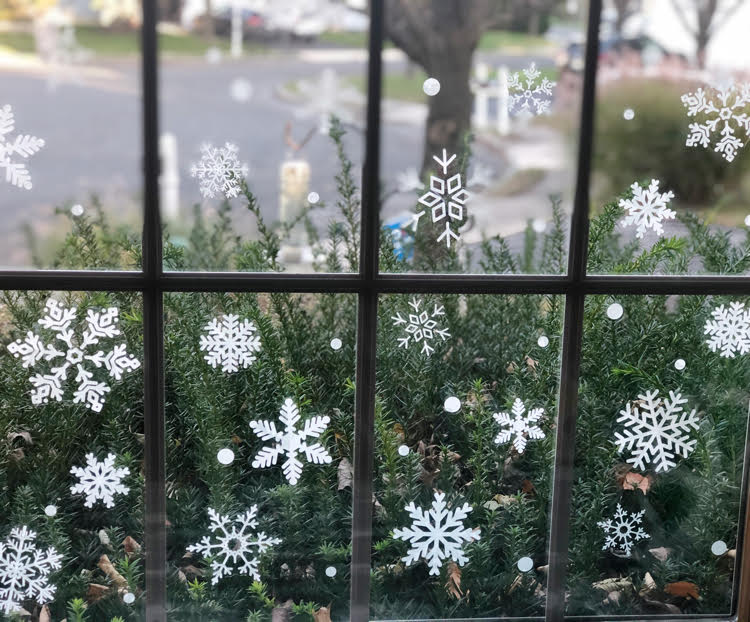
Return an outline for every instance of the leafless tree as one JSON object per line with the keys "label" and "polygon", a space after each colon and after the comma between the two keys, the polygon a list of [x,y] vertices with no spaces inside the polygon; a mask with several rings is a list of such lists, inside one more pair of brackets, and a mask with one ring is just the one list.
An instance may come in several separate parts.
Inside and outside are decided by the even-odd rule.
{"label": "leafless tree", "polygon": [[743,4],[745,0],[670,0],[679,19],[685,28],[696,41],[696,55],[698,63],[701,68],[705,67],[707,47],[712,37],[732,16]]}
{"label": "leafless tree", "polygon": [[615,11],[615,31],[618,35],[622,35],[624,24],[629,18],[637,13],[640,7],[640,0],[612,0],[612,4]]}

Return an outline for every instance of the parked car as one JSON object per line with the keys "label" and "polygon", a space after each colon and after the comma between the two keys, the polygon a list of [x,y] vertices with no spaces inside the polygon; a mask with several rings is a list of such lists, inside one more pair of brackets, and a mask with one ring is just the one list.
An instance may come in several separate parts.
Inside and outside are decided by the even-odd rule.
{"label": "parked car", "polygon": [[[634,52],[640,55],[642,64],[648,66],[656,63],[670,54],[664,47],[648,36],[643,35],[636,37],[623,38],[619,37],[612,37],[600,39],[599,46],[599,64],[614,63],[625,54]],[[556,63],[561,71],[565,70],[579,73],[583,71],[585,62],[585,51],[586,45],[585,41],[575,41],[568,44],[566,48],[556,57]]]}
{"label": "parked car", "polygon": [[[267,34],[265,17],[258,12],[246,9],[241,9],[240,14],[243,34],[245,38],[256,38],[265,36]],[[230,36],[232,25],[232,16],[233,10],[230,6],[216,13],[214,17],[214,29],[216,34],[220,36]]]}

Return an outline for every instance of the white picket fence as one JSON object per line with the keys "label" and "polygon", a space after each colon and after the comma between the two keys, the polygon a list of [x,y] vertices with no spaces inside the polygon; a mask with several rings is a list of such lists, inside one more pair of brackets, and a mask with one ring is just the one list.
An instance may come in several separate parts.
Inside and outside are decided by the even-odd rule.
{"label": "white picket fence", "polygon": [[475,65],[471,86],[474,97],[474,106],[472,118],[472,126],[479,129],[494,129],[502,136],[508,135],[510,131],[509,96],[508,81],[510,72],[506,66],[500,66],[493,77],[490,66],[480,62]]}

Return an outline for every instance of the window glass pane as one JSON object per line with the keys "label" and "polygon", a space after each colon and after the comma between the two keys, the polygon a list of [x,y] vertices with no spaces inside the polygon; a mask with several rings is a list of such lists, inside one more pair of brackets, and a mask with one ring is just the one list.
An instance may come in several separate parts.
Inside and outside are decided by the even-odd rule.
{"label": "window glass pane", "polygon": [[326,607],[333,620],[348,620],[352,468],[356,297],[349,295],[170,294],[166,298],[166,387],[169,596],[171,617],[177,620],[214,619],[270,619],[293,605],[294,613],[324,616]]}
{"label": "window glass pane", "polygon": [[613,2],[605,12],[601,29],[591,190],[591,229],[589,273],[617,273],[626,264],[635,263],[640,273],[745,273],[749,270],[748,248],[750,156],[746,145],[749,133],[750,93],[747,70],[750,54],[744,39],[750,25],[750,4],[742,2],[695,2],[691,0],[645,1]]}
{"label": "window glass pane", "polygon": [[0,424],[3,447],[0,463],[0,617],[6,620],[29,616],[37,620],[87,619],[93,620],[142,619],[144,606],[143,463],[142,311],[141,298],[136,293],[98,293],[3,292],[0,296],[3,342]]}
{"label": "window glass pane", "polygon": [[109,230],[100,233],[97,243],[105,245],[117,236],[139,239],[142,226],[142,160],[140,50],[140,3],[124,0],[90,3],[104,8],[100,11],[89,7],[89,2],[21,1],[11,0],[0,5],[0,20],[6,20],[0,34],[0,80],[3,94],[0,98],[0,179],[2,198],[2,222],[0,230],[4,240],[0,266],[15,268],[37,267],[67,269],[114,268],[137,269],[136,258],[112,252],[104,259],[71,249],[67,234],[84,229],[92,219],[106,222]]}
{"label": "window glass pane", "polygon": [[586,302],[571,523],[568,613],[576,615],[730,614],[736,562],[748,409],[750,368],[744,331],[748,321],[745,298],[689,296],[678,297],[592,296]]}
{"label": "window glass pane", "polygon": [[[371,615],[372,619],[430,619],[545,615],[548,508],[551,493],[563,299],[545,296],[415,296],[393,295],[381,297],[378,354]],[[426,515],[430,510],[446,512],[444,519]],[[431,533],[441,539],[427,543]]]}

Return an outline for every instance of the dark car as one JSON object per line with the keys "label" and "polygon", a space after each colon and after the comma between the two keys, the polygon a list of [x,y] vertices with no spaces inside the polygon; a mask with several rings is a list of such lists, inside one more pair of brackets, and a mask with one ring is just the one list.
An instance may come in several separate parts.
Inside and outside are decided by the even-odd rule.
{"label": "dark car", "polygon": [[[630,38],[614,37],[599,40],[599,64],[614,62],[626,52],[635,52],[640,55],[644,66],[650,65],[664,57],[670,54],[664,47],[649,37],[644,36]],[[568,45],[565,51],[558,56],[557,63],[561,70],[566,70],[578,73],[583,72],[585,56],[585,42],[573,42]]]}
{"label": "dark car", "polygon": [[[243,34],[245,38],[261,38],[267,35],[265,19],[260,13],[247,9],[241,9],[240,14]],[[220,36],[230,36],[232,27],[232,9],[228,8],[215,15],[214,20],[214,25],[215,33]]]}

